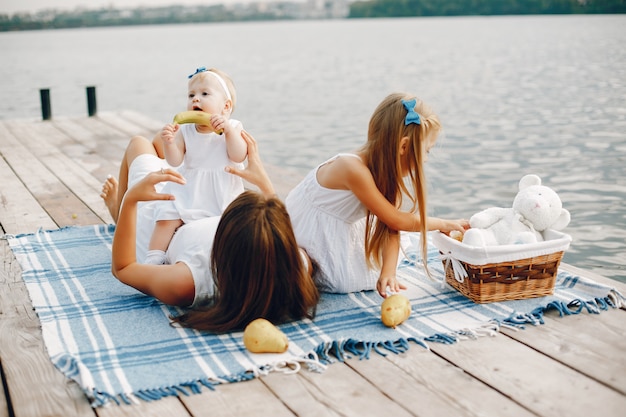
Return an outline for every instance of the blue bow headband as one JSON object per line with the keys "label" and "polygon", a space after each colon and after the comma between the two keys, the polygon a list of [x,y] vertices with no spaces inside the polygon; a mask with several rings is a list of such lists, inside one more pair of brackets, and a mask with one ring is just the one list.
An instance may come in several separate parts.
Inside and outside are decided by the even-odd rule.
{"label": "blue bow headband", "polygon": [[402,103],[407,111],[407,114],[405,118],[405,126],[414,123],[418,125],[422,124],[421,123],[421,119],[419,114],[415,112],[416,99],[412,99],[408,100],[402,99]]}
{"label": "blue bow headband", "polygon": [[204,66],[200,67],[198,67],[194,73],[189,75],[188,77],[190,80],[193,76],[203,72],[205,72],[209,70]]}
{"label": "blue bow headband", "polygon": [[224,90],[226,95],[229,100],[232,100],[232,98],[229,90],[226,83],[222,77],[218,74],[216,72],[210,71],[204,66],[200,67],[198,67],[194,73],[189,75],[188,78],[190,79],[194,76],[200,73],[207,72],[215,77],[218,81]]}

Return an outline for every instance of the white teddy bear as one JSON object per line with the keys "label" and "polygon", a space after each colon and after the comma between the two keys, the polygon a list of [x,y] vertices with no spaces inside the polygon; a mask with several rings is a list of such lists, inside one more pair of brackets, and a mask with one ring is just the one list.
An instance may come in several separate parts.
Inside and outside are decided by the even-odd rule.
{"label": "white teddy bear", "polygon": [[523,177],[519,183],[519,191],[513,202],[512,208],[491,207],[475,214],[470,219],[471,229],[467,230],[463,237],[463,243],[473,246],[483,246],[532,243],[544,240],[542,232],[547,229],[561,230],[570,223],[570,214],[568,210],[562,208],[562,203],[557,193],[549,187],[541,185],[541,177],[531,174]]}

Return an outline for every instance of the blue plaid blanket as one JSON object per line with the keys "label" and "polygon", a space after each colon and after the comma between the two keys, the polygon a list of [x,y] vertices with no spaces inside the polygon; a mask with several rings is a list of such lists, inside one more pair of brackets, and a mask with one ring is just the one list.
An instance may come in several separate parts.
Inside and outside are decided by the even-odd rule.
{"label": "blue plaid blanket", "polygon": [[[402,352],[414,345],[426,348],[431,342],[453,343],[460,339],[496,333],[501,326],[521,327],[527,324],[541,324],[543,313],[549,309],[557,309],[563,316],[582,312],[597,313],[604,309],[619,306],[625,299],[611,288],[582,277],[559,272],[554,296],[481,305],[473,303],[445,284],[427,279],[417,257],[418,234],[409,235],[406,257],[399,266],[398,275],[409,288],[405,293],[411,300],[412,314],[409,320],[395,329],[385,327],[380,320],[381,297],[373,291],[348,294],[323,294],[314,320],[303,320],[279,326],[291,341],[285,354],[252,354],[243,347],[241,332],[217,335],[171,326],[169,317],[181,312],[118,282],[110,272],[111,244],[115,226],[96,225],[68,228],[13,237],[6,237],[23,271],[22,275],[41,323],[44,341],[52,362],[67,376],[80,385],[95,407],[111,402],[130,402],[159,399],[165,396],[197,393],[204,387],[212,389],[218,384],[246,380],[271,371],[295,371],[304,363],[309,369],[320,370],[331,362],[351,357],[367,358],[371,353],[385,354]],[[429,267],[436,277],[442,279],[443,273],[437,250],[432,246],[429,252]]]}

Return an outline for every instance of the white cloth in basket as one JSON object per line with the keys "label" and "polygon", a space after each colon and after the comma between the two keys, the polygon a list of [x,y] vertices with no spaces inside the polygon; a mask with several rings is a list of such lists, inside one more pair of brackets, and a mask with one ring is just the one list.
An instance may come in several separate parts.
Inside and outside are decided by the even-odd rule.
{"label": "white cloth in basket", "polygon": [[549,229],[544,232],[545,240],[540,242],[525,244],[504,245],[479,247],[477,246],[470,246],[452,238],[440,232],[433,233],[432,238],[433,243],[444,255],[449,255],[452,259],[456,259],[472,265],[481,265],[497,263],[508,262],[540,256],[567,250],[572,240],[571,236],[558,231]]}

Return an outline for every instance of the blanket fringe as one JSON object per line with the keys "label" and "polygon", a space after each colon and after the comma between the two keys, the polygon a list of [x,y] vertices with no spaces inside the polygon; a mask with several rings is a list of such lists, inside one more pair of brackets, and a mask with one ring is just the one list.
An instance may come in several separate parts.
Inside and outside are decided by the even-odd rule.
{"label": "blanket fringe", "polygon": [[297,373],[301,370],[302,364],[305,364],[310,371],[321,372],[326,369],[326,365],[320,362],[316,355],[310,355],[307,357],[301,358],[277,362],[273,364],[267,365],[257,369],[253,370],[255,376],[265,376],[272,372],[280,372],[286,374],[290,374]]}
{"label": "blanket fringe", "polygon": [[528,324],[537,325],[541,325],[545,324],[544,315],[547,311],[556,310],[560,317],[579,314],[585,311],[590,314],[598,314],[611,308],[620,308],[624,303],[624,298],[618,291],[613,291],[605,297],[601,298],[596,298],[586,301],[579,299],[575,299],[567,303],[560,301],[553,301],[542,307],[538,307],[532,311],[524,314],[518,313],[514,313],[504,321],[507,326],[520,329],[524,329],[524,325]]}
{"label": "blanket fringe", "polygon": [[401,338],[396,340],[372,342],[368,342],[351,339],[320,344],[314,351],[315,355],[319,358],[319,362],[325,365],[333,363],[337,361],[342,362],[353,357],[358,357],[360,361],[361,359],[369,359],[372,351],[382,356],[387,356],[388,353],[400,354],[405,352],[410,348],[409,341],[417,344],[428,350],[428,345],[422,340],[412,337],[407,338]]}
{"label": "blanket fringe", "polygon": [[137,404],[140,400],[147,402],[155,401],[167,397],[173,397],[188,396],[201,393],[203,387],[208,389],[214,392],[218,385],[245,381],[253,379],[263,375],[267,375],[271,372],[281,372],[287,374],[300,372],[301,364],[307,365],[308,369],[321,372],[326,369],[326,365],[324,364],[313,354],[308,357],[278,362],[258,369],[254,369],[232,376],[220,378],[206,378],[194,381],[190,381],[177,385],[152,389],[141,390],[131,393],[124,393],[116,395],[112,395],[108,393],[92,390],[86,393],[91,402],[91,406],[95,408],[108,405]]}
{"label": "blanket fringe", "polygon": [[125,405],[137,404],[141,401],[149,402],[159,400],[166,397],[176,396],[177,397],[201,393],[202,386],[214,392],[215,386],[223,383],[236,382],[252,379],[256,376],[246,371],[246,373],[232,378],[228,380],[201,379],[196,381],[191,381],[172,386],[153,389],[140,390],[132,393],[124,393],[116,395],[112,395],[106,392],[102,392],[93,390],[86,393],[91,402],[93,408],[115,404],[116,405],[127,404]]}

